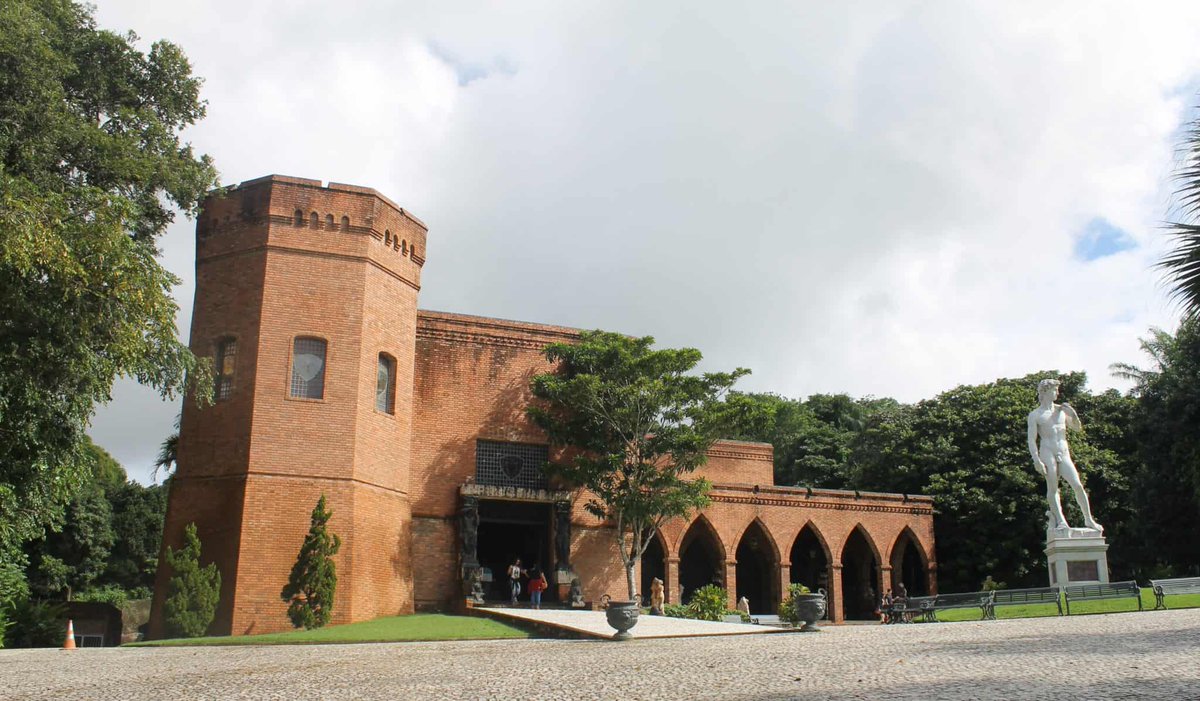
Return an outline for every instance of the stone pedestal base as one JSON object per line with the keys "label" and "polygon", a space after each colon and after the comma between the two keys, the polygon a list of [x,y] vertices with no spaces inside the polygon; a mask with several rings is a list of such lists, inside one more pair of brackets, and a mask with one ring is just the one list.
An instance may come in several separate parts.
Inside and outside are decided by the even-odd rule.
{"label": "stone pedestal base", "polygon": [[1062,587],[1079,584],[1104,583],[1109,582],[1109,574],[1106,553],[1108,546],[1102,532],[1086,528],[1060,528],[1047,531],[1047,543],[1045,551],[1048,559],[1050,586]]}

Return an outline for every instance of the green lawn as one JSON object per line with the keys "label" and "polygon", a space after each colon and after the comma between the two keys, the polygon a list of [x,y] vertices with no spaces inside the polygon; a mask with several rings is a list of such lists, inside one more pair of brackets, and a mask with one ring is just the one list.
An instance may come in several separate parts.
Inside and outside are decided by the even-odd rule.
{"label": "green lawn", "polygon": [[210,637],[154,641],[129,644],[135,646],[245,645],[312,644],[484,639],[521,638],[532,637],[528,632],[487,618],[436,614],[418,614],[407,616],[387,617],[351,624],[322,628],[309,631],[299,630],[281,633],[245,636]]}
{"label": "green lawn", "polygon": [[[1071,603],[1071,615],[1137,611],[1137,603],[1130,598]],[[1001,606],[996,608],[996,615],[998,619],[1057,616],[1057,608],[1051,604],[1036,604],[1024,606]],[[958,609],[938,613],[938,620],[943,622],[974,621],[980,620],[980,613],[976,610]],[[1169,610],[1200,607],[1200,595],[1168,595],[1165,600]],[[1155,597],[1151,588],[1141,588],[1141,599],[1144,610],[1153,610],[1155,602]],[[1066,610],[1064,601],[1063,611],[1065,615]]]}

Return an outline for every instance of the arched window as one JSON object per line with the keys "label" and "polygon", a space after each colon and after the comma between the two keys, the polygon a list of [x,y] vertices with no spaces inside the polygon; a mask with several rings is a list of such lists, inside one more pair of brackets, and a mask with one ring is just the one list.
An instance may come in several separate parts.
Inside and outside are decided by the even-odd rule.
{"label": "arched window", "polygon": [[392,238],[390,230],[385,230],[385,245],[390,247],[392,243]]}
{"label": "arched window", "polygon": [[310,223],[313,228],[317,228],[319,224],[319,215],[315,211],[310,214]]}
{"label": "arched window", "polygon": [[350,220],[348,216],[342,216],[341,221],[341,229],[344,231],[348,231],[350,227]]}
{"label": "arched window", "polygon": [[323,339],[308,337],[297,337],[293,344],[292,367],[290,386],[290,396],[295,398],[322,399],[323,395],[326,358],[326,343]]}
{"label": "arched window", "polygon": [[334,227],[334,218],[332,214],[327,214],[325,220],[326,229],[327,228],[332,230]]}
{"label": "arched window", "polygon": [[236,338],[225,338],[217,341],[215,356],[214,401],[227,400],[231,398],[234,380],[237,345]]}
{"label": "arched window", "polygon": [[294,215],[294,224],[297,226],[302,226],[304,223],[304,214],[301,209],[296,209]]}
{"label": "arched window", "polygon": [[394,414],[395,408],[395,382],[396,362],[395,358],[385,353],[379,353],[378,360],[376,398],[375,406],[377,410],[390,414]]}
{"label": "arched window", "polygon": [[402,240],[401,245],[401,254],[407,256],[408,254],[408,245],[406,240]]}

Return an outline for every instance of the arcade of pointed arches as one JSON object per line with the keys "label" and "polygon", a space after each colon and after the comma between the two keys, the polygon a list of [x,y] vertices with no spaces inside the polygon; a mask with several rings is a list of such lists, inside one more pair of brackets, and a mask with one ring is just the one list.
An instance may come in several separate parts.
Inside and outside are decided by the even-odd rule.
{"label": "arcade of pointed arches", "polygon": [[653,577],[663,580],[667,603],[686,603],[695,590],[711,583],[724,587],[729,593],[730,609],[744,596],[750,603],[751,615],[774,614],[790,583],[801,583],[813,591],[825,590],[828,600],[828,618],[835,621],[874,619],[884,591],[900,592],[902,584],[910,597],[936,593],[936,578],[928,547],[907,524],[881,548],[862,521],[835,532],[827,525],[824,530],[811,518],[781,547],[760,517],[749,518],[729,544],[704,514],[698,514],[675,535],[656,533],[642,558],[638,592],[647,599]]}

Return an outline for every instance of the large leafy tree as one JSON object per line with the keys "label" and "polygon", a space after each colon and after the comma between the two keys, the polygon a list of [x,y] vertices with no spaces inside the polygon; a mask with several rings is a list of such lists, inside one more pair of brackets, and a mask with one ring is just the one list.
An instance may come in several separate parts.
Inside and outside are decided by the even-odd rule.
{"label": "large leafy tree", "polygon": [[1181,163],[1175,177],[1179,185],[1177,192],[1178,218],[1169,225],[1169,233],[1174,240],[1174,248],[1157,264],[1172,287],[1171,295],[1182,305],[1186,317],[1200,318],[1200,118],[1190,122],[1185,131],[1181,148]]}
{"label": "large leafy tree", "polygon": [[725,401],[729,388],[749,370],[698,374],[693,372],[703,356],[695,349],[654,349],[652,337],[634,338],[608,331],[582,332],[577,343],[552,344],[545,349],[546,358],[557,366],[556,371],[535,376],[530,384],[536,401],[526,412],[547,433],[554,444],[568,449],[573,457],[550,465],[548,469],[567,483],[586,490],[588,512],[612,522],[631,601],[638,597],[634,572],[655,531],[668,519],[685,516],[707,504],[708,481],[691,477],[691,473],[705,462],[708,448],[754,408],[741,401]]}
{"label": "large leafy tree", "polygon": [[1132,392],[1138,401],[1132,423],[1140,464],[1133,486],[1134,503],[1138,516],[1135,525],[1139,540],[1145,545],[1142,553],[1147,574],[1170,572],[1185,574],[1200,574],[1200,543],[1189,530],[1179,525],[1200,522],[1200,319],[1193,318],[1183,322],[1174,335],[1154,328],[1150,336],[1142,340],[1142,346],[1151,363],[1145,370],[1122,364],[1113,368],[1136,382]]}
{"label": "large leafy tree", "polygon": [[156,240],[173,218],[174,208],[193,214],[203,194],[217,183],[213,164],[180,141],[180,131],[204,116],[199,83],[182,51],[174,44],[158,41],[145,53],[136,47],[137,36],[98,29],[89,7],[66,0],[6,0],[0,7],[0,231],[0,559],[13,557],[22,542],[38,536],[46,526],[56,524],[92,462],[84,432],[96,403],[107,401],[115,378],[127,375],[170,396],[185,389],[188,375],[204,384],[204,370],[176,336],[176,305],[169,294],[177,279],[157,262]]}

